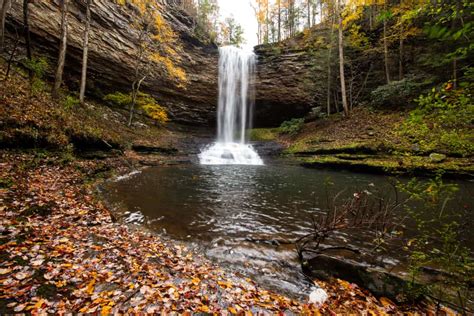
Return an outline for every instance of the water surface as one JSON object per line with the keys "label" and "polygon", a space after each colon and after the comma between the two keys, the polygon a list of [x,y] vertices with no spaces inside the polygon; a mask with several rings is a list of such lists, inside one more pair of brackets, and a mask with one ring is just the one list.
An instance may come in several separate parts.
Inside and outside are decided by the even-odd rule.
{"label": "water surface", "polygon": [[[247,276],[251,276],[267,287],[292,296],[307,295],[310,285],[300,271],[292,241],[310,231],[313,215],[324,211],[327,205],[328,192],[344,191],[341,196],[348,196],[364,188],[385,187],[387,191],[391,188],[388,177],[347,172],[309,169],[283,163],[274,162],[265,166],[213,165],[188,165],[150,168],[120,181],[110,183],[106,189],[106,198],[127,212],[126,217],[129,221],[141,223],[159,232],[163,232],[175,239],[185,240],[209,257],[229,266]],[[457,205],[471,203],[469,194],[472,190],[472,183],[460,181],[461,191]],[[359,247],[370,244],[371,237],[363,238],[342,234],[337,237]],[[395,252],[392,259],[395,265],[400,258]]]}

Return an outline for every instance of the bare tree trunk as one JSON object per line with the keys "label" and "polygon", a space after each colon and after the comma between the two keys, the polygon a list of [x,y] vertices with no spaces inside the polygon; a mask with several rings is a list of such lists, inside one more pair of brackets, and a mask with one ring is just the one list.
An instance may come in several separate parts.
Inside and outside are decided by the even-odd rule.
{"label": "bare tree trunk", "polygon": [[[403,21],[401,15],[400,16],[400,22],[399,20],[400,26],[399,46],[399,80],[402,80],[404,76],[404,38],[403,31],[404,33]],[[400,3],[400,8],[401,8],[403,4],[403,0],[400,0],[399,5]]]}
{"label": "bare tree trunk", "polygon": [[[458,23],[458,19],[460,16],[461,2],[460,0],[456,0],[455,15],[455,16],[452,22],[452,27],[453,31],[455,30]],[[458,83],[458,76],[457,63],[457,59],[458,58],[454,57],[452,65],[453,71],[453,88],[456,89],[457,89]]]}
{"label": "bare tree trunk", "polygon": [[16,36],[12,51],[11,51],[7,64],[7,68],[4,79],[6,81],[8,80],[11,69],[11,66],[15,55],[19,45],[20,39],[20,37],[16,29],[15,30]]}
{"label": "bare tree trunk", "polygon": [[[387,85],[391,82],[390,78],[389,61],[388,42],[387,37],[387,16],[385,16],[383,22],[383,37],[384,57],[385,70]],[[385,0],[384,5],[384,12],[386,15],[387,9],[387,0]]]}
{"label": "bare tree trunk", "polygon": [[323,23],[323,2],[324,1],[320,0],[320,23]]}
{"label": "bare tree trunk", "polygon": [[82,70],[80,90],[80,95],[79,99],[81,104],[84,104],[86,86],[87,74],[88,53],[89,37],[91,18],[91,0],[86,0],[86,17],[84,34],[83,45],[83,55]]}
{"label": "bare tree trunk", "polygon": [[7,13],[9,10],[11,6],[11,0],[3,0],[3,3],[0,9],[0,52],[3,52],[4,48],[5,26],[5,22]]}
{"label": "bare tree trunk", "polygon": [[[31,61],[32,59],[31,41],[30,37],[29,20],[29,0],[23,0],[23,16],[24,32],[26,51],[28,61]],[[32,70],[31,67],[28,67],[28,71],[30,84],[30,88],[33,81],[33,77],[34,75]]]}
{"label": "bare tree trunk", "polygon": [[[404,77],[404,42],[403,35],[400,36],[399,49],[399,80],[402,80]],[[403,26],[400,28],[403,29]],[[403,32],[402,29],[401,32]]]}
{"label": "bare tree trunk", "polygon": [[61,33],[59,53],[58,63],[56,71],[54,87],[53,88],[52,94],[54,98],[59,98],[59,90],[62,83],[62,80],[67,48],[68,24],[68,12],[69,0],[61,0],[60,6],[61,10]]}
{"label": "bare tree trunk", "polygon": [[269,26],[269,2],[270,1],[266,0],[266,18],[265,25],[266,29],[265,30],[265,43],[269,43],[269,33],[270,35]]}
{"label": "bare tree trunk", "polygon": [[277,0],[278,10],[278,40],[280,43],[281,39],[281,0]]}
{"label": "bare tree trunk", "polygon": [[308,28],[311,28],[311,0],[307,0],[307,18]]}
{"label": "bare tree trunk", "polygon": [[132,86],[132,101],[130,109],[130,111],[128,124],[129,128],[132,124],[133,116],[137,98],[142,82],[145,80],[146,76],[144,76],[137,82],[135,81]]}
{"label": "bare tree trunk", "polygon": [[368,9],[369,15],[369,29],[372,30],[373,30],[373,12],[372,14],[373,9],[373,5],[369,5]]}
{"label": "bare tree trunk", "polygon": [[328,54],[327,65],[328,72],[327,93],[327,111],[328,117],[331,113],[331,91],[332,73],[331,68],[332,64],[331,63],[332,52],[334,33],[334,29],[335,15],[333,15],[332,22],[330,28],[331,28],[330,37],[330,42],[328,50]]}
{"label": "bare tree trunk", "polygon": [[346,86],[344,68],[344,59],[343,36],[343,27],[341,9],[340,4],[340,0],[338,0],[337,4],[338,6],[337,11],[339,22],[338,32],[339,34],[339,60],[340,76],[341,90],[341,94],[344,112],[345,115],[348,116],[350,115],[348,106],[346,90]]}

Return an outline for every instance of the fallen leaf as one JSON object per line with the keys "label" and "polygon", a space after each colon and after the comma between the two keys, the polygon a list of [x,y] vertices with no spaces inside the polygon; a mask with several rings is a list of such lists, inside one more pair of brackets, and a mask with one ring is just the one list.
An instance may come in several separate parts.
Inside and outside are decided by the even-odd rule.
{"label": "fallen leaf", "polygon": [[86,289],[86,293],[89,295],[92,295],[94,291],[94,286],[96,282],[96,280],[94,279],[87,285]]}
{"label": "fallen leaf", "polygon": [[12,270],[13,269],[3,268],[1,269],[0,270],[0,275],[2,275],[10,273]]}
{"label": "fallen leaf", "polygon": [[18,280],[23,280],[31,275],[29,274],[31,273],[23,272],[19,272],[14,275],[14,277]]}

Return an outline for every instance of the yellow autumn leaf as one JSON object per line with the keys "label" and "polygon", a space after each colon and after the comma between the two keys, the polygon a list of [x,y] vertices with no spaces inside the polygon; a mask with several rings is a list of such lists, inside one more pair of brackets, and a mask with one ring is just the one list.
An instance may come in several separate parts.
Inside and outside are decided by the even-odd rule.
{"label": "yellow autumn leaf", "polygon": [[86,306],[82,308],[78,311],[81,313],[85,313],[89,308],[90,307]]}
{"label": "yellow autumn leaf", "polygon": [[111,306],[107,305],[108,306],[104,306],[101,311],[101,315],[105,316],[110,314],[110,312],[112,308]]}
{"label": "yellow autumn leaf", "polygon": [[237,310],[233,307],[228,307],[229,312],[234,315],[238,314]]}
{"label": "yellow autumn leaf", "polygon": [[199,278],[193,278],[192,281],[193,284],[197,286],[201,281]]}
{"label": "yellow autumn leaf", "polygon": [[94,286],[96,282],[96,280],[94,279],[87,285],[86,292],[88,295],[92,295],[94,291]]}
{"label": "yellow autumn leaf", "polygon": [[45,300],[41,299],[33,306],[33,309],[37,309],[41,308],[42,304],[43,306],[44,301]]}
{"label": "yellow autumn leaf", "polygon": [[395,304],[389,299],[385,297],[381,297],[380,300],[381,304],[385,307],[395,306]]}
{"label": "yellow autumn leaf", "polygon": [[202,312],[207,313],[211,312],[210,311],[209,307],[207,305],[203,305],[201,306],[200,306],[199,310]]}
{"label": "yellow autumn leaf", "polygon": [[219,282],[217,282],[219,286],[226,288],[231,288],[232,286],[233,285],[229,282],[217,281]]}

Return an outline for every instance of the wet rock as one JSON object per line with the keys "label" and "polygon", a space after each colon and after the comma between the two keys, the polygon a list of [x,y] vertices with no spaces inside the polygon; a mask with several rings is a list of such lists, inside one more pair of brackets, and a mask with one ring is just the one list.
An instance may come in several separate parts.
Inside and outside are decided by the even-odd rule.
{"label": "wet rock", "polygon": [[431,162],[438,163],[443,162],[447,157],[446,155],[437,153],[431,153],[429,157]]}
{"label": "wet rock", "polygon": [[326,302],[328,298],[328,294],[323,289],[319,288],[310,293],[309,298],[309,303],[311,304],[315,304],[319,306],[320,306]]}
{"label": "wet rock", "polygon": [[234,159],[234,155],[230,152],[229,151],[225,151],[221,156],[221,158],[226,159],[234,160],[232,159]]}
{"label": "wet rock", "polygon": [[337,278],[349,281],[369,290],[377,296],[382,296],[387,297],[393,300],[397,300],[399,296],[408,285],[408,281],[400,275],[389,272],[380,267],[371,266],[366,264],[363,264],[351,259],[326,255],[319,255],[307,261],[303,266],[305,273],[319,279],[326,280],[333,278]]}
{"label": "wet rock", "polygon": [[177,149],[173,147],[159,147],[155,146],[139,145],[133,145],[131,149],[138,153],[147,154],[160,154],[173,155],[178,153],[178,149]]}
{"label": "wet rock", "polygon": [[262,45],[254,48],[258,58],[257,67],[257,82],[255,115],[257,126],[279,126],[282,122],[291,118],[304,117],[311,109],[316,104],[314,96],[314,83],[325,82],[325,73],[321,72],[314,72],[311,66],[313,62],[312,58],[307,54],[304,48],[292,47],[294,46],[290,43],[281,48],[274,45]]}

